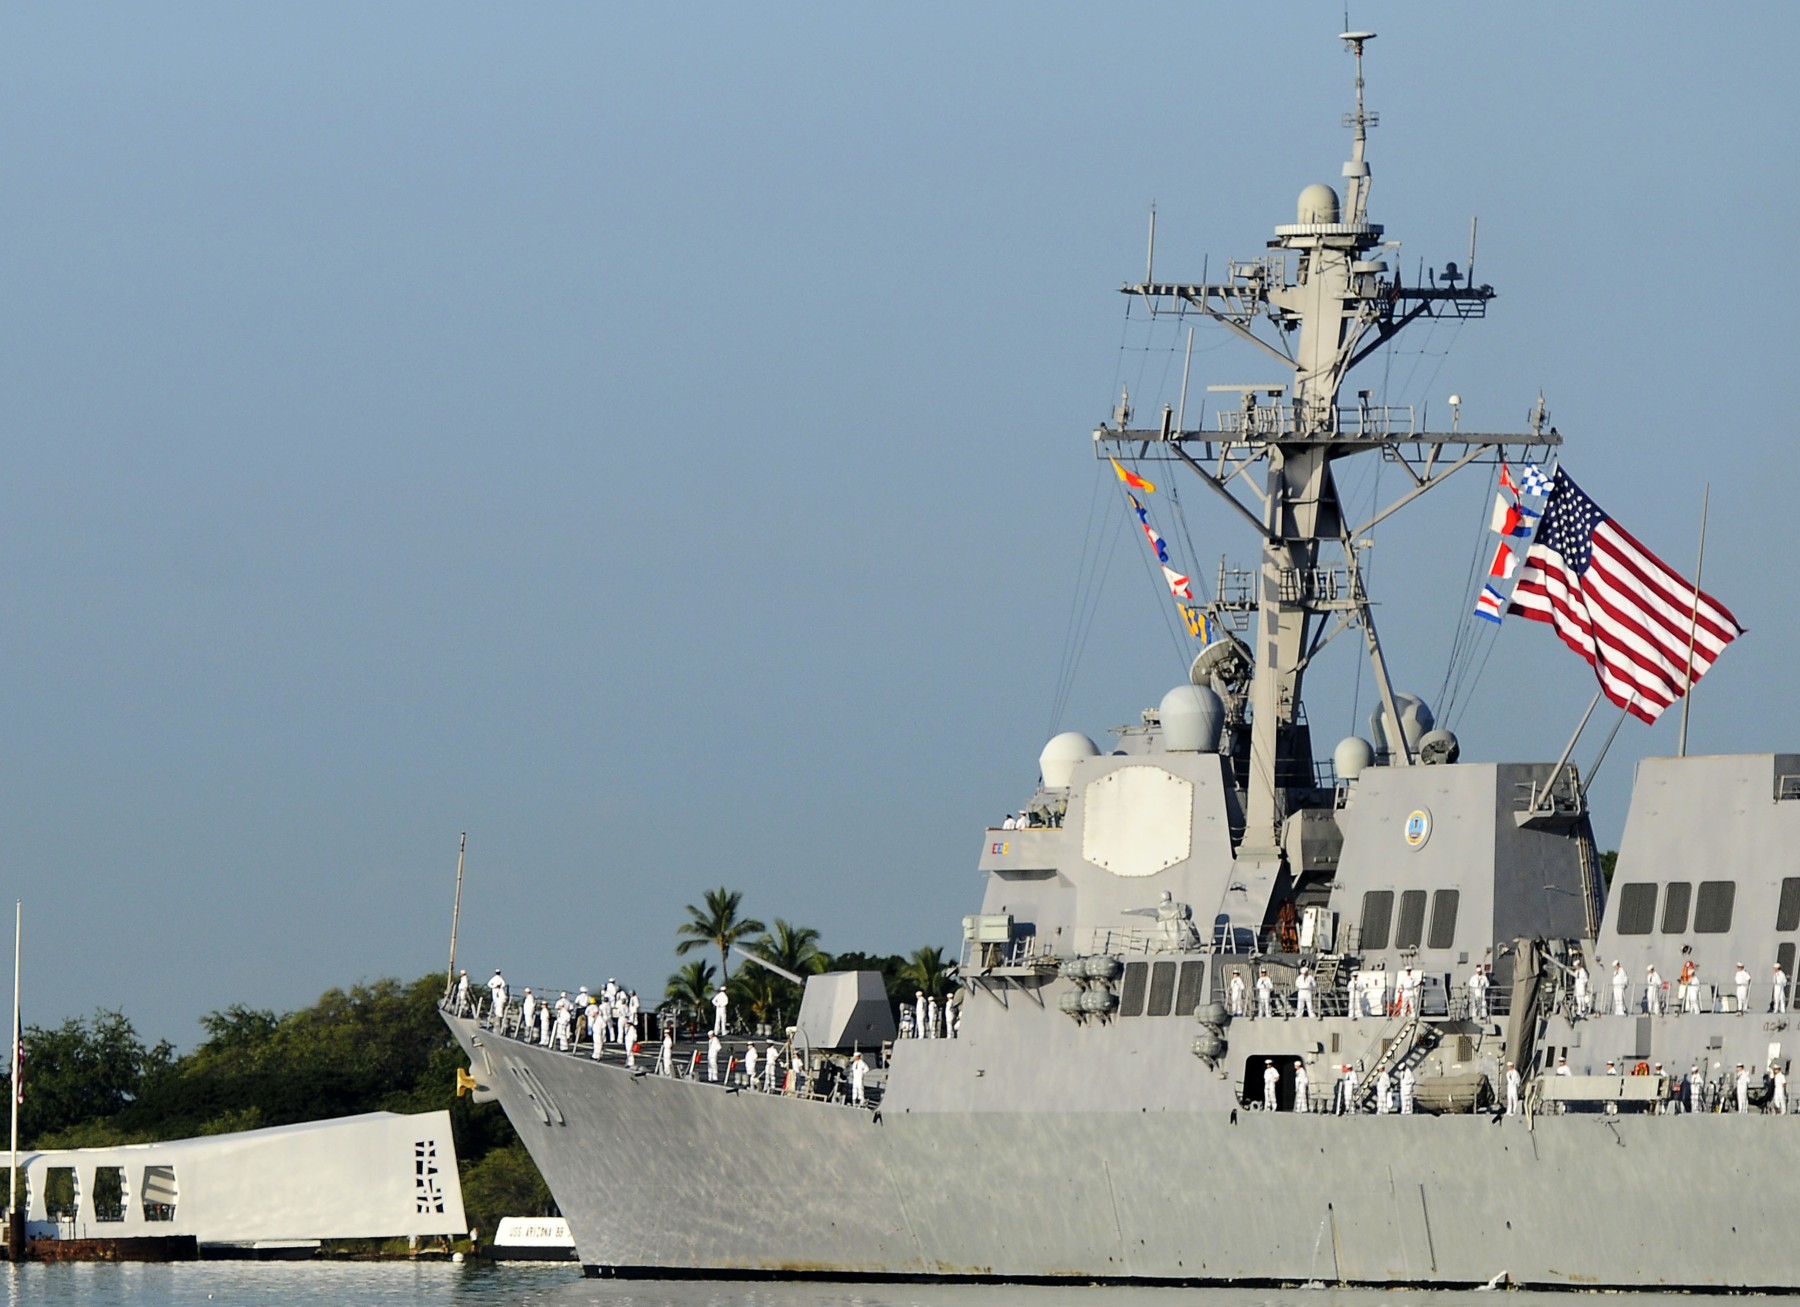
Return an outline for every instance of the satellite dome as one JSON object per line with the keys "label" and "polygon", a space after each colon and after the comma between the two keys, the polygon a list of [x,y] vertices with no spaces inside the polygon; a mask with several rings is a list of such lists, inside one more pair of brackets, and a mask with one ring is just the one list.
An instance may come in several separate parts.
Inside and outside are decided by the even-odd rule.
{"label": "satellite dome", "polygon": [[1099,756],[1100,750],[1090,738],[1078,732],[1060,733],[1046,744],[1039,757],[1040,774],[1045,788],[1067,789],[1070,785],[1075,767],[1082,760]]}
{"label": "satellite dome", "polygon": [[1338,779],[1346,781],[1356,781],[1363,771],[1375,763],[1375,751],[1373,745],[1363,738],[1352,736],[1343,740],[1334,748],[1333,759],[1334,769]]}
{"label": "satellite dome", "polygon": [[1456,763],[1460,754],[1460,744],[1455,734],[1447,730],[1431,730],[1424,735],[1418,745],[1419,762],[1428,765]]}
{"label": "satellite dome", "polygon": [[[1434,715],[1423,699],[1411,694],[1395,692],[1393,698],[1400,722],[1400,735],[1404,738],[1408,751],[1416,755],[1424,736],[1431,731],[1435,723]],[[1385,705],[1379,705],[1371,715],[1370,725],[1378,755],[1386,757],[1395,755],[1394,736],[1390,729]]]}
{"label": "satellite dome", "polygon": [[1304,224],[1337,223],[1340,218],[1340,207],[1338,195],[1332,187],[1323,183],[1313,183],[1304,188],[1300,194],[1297,206],[1297,223]]}
{"label": "satellite dome", "polygon": [[1159,710],[1164,748],[1171,751],[1213,753],[1218,752],[1224,721],[1224,707],[1217,694],[1205,687],[1190,684],[1174,687],[1162,699]]}

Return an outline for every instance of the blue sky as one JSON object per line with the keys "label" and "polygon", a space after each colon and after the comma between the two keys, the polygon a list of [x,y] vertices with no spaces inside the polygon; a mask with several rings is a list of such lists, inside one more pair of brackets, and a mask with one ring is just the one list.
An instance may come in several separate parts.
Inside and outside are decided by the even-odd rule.
{"label": "blue sky", "polygon": [[[462,958],[537,985],[618,977],[660,993],[682,907],[718,883],[743,888],[750,911],[816,925],[834,950],[952,945],[977,898],[980,830],[1027,796],[1048,734],[1129,722],[1183,677],[1187,654],[1087,439],[1127,380],[1148,413],[1179,385],[1176,335],[1127,320],[1117,285],[1142,273],[1146,209],[1159,207],[1158,273],[1183,278],[1257,252],[1308,181],[1337,182],[1352,75],[1337,7],[1248,4],[858,7],[13,5],[0,18],[0,378],[3,382],[0,869],[27,907],[27,1020],[122,1006],[146,1033],[191,1043],[198,1014],[236,1002],[288,1009],[339,983],[444,966],[458,831],[470,832]],[[1703,481],[1713,483],[1705,582],[1751,629],[1701,688],[1690,746],[1701,753],[1800,748],[1791,683],[1796,297],[1793,8],[1523,5],[1366,5],[1374,215],[1402,243],[1401,266],[1460,261],[1480,215],[1479,276],[1500,291],[1487,322],[1407,336],[1392,363],[1352,378],[1434,415],[1459,391],[1465,426],[1518,428],[1541,388],[1581,484],[1651,547],[1691,567]],[[1392,524],[1373,553],[1381,629],[1398,683],[1436,698],[1466,609],[1488,483],[1466,472]],[[1544,628],[1509,622],[1448,712],[1470,758],[1555,758],[1592,692],[1587,672]],[[1628,722],[1593,788],[1602,843],[1616,844],[1635,759],[1674,750],[1674,715],[1654,729]],[[1315,676],[1309,705],[1322,755],[1370,709],[1347,643]],[[1197,576],[1255,557],[1248,537],[1192,489],[1185,534],[1163,527]],[[1192,385],[1265,379],[1259,360],[1202,331]],[[1083,572],[1105,575],[1060,714],[1058,680]]]}

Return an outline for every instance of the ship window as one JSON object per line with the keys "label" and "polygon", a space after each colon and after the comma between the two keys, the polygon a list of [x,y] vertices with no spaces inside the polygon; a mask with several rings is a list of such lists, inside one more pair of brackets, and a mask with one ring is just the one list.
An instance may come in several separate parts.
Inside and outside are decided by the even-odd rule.
{"label": "ship window", "polygon": [[1202,1000],[1204,993],[1205,962],[1201,960],[1189,960],[1181,963],[1175,1010],[1178,1015],[1188,1016],[1194,1014]]}
{"label": "ship window", "polygon": [[1437,890],[1434,895],[1428,945],[1431,949],[1447,949],[1453,946],[1460,893],[1457,889]]}
{"label": "ship window", "polygon": [[1404,949],[1417,948],[1423,935],[1427,900],[1427,892],[1422,890],[1410,890],[1402,893],[1400,913],[1394,942],[1396,947]]}
{"label": "ship window", "polygon": [[1679,935],[1686,932],[1692,887],[1690,882],[1672,882],[1666,887],[1661,930],[1665,935]]}
{"label": "ship window", "polygon": [[98,1222],[122,1222],[126,1217],[125,1173],[123,1167],[111,1166],[100,1166],[95,1169],[93,1180],[93,1217]]}
{"label": "ship window", "polygon": [[1619,895],[1618,933],[1623,936],[1650,934],[1654,924],[1657,887],[1654,883],[1632,883],[1622,886]]}
{"label": "ship window", "polygon": [[1132,962],[1125,965],[1119,1011],[1121,1017],[1134,1017],[1142,1014],[1145,995],[1147,964],[1142,962]]}
{"label": "ship window", "polygon": [[1160,961],[1152,964],[1151,968],[1147,1015],[1154,1017],[1169,1015],[1173,1001],[1178,967],[1175,961]]}
{"label": "ship window", "polygon": [[1694,915],[1693,929],[1697,933],[1725,933],[1730,930],[1735,896],[1735,881],[1709,881],[1700,883]]}
{"label": "ship window", "polygon": [[1795,945],[1792,941],[1780,944],[1777,951],[1777,959],[1787,980],[1783,988],[1791,988],[1794,974]]}
{"label": "ship window", "polygon": [[1776,930],[1787,931],[1794,930],[1800,923],[1800,877],[1790,877],[1782,879],[1776,926]]}
{"label": "ship window", "polygon": [[1364,951],[1376,951],[1385,949],[1388,945],[1394,895],[1392,891],[1372,891],[1365,893],[1361,921],[1361,946]]}
{"label": "ship window", "polygon": [[142,1189],[142,1200],[144,1219],[150,1222],[174,1221],[178,1194],[178,1183],[176,1173],[172,1166],[152,1165],[144,1167]]}
{"label": "ship window", "polygon": [[45,1207],[46,1217],[51,1220],[77,1217],[79,1212],[79,1196],[74,1167],[49,1167],[46,1172],[45,1187]]}

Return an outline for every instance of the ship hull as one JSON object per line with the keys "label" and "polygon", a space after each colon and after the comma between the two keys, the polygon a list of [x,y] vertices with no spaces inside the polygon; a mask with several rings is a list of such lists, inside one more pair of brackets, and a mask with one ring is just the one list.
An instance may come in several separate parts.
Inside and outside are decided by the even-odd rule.
{"label": "ship hull", "polygon": [[1574,1115],[1495,1120],[1487,1116],[1336,1117],[1252,1112],[868,1112],[629,1071],[496,1038],[462,1020],[450,1024],[523,1136],[572,1227],[581,1261],[598,1273],[1101,1280],[1210,1283],[1334,1281],[1396,1285],[1474,1285],[1503,1274],[1519,1285],[1800,1289],[1800,1249],[1787,1218],[1800,1196],[1795,1129],[1785,1116]]}

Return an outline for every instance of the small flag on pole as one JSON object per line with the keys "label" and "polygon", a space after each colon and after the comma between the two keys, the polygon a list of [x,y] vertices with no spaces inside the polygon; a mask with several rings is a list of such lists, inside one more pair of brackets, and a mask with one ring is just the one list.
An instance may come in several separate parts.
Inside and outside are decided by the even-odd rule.
{"label": "small flag on pole", "polygon": [[1509,546],[1503,542],[1497,545],[1497,551],[1489,571],[1488,576],[1504,579],[1511,578],[1514,574],[1517,562],[1517,557]]}
{"label": "small flag on pole", "polygon": [[1147,526],[1147,511],[1138,499],[1128,491],[1127,497],[1140,521],[1142,523]]}
{"label": "small flag on pole", "polygon": [[1109,459],[1120,481],[1134,489],[1142,490],[1147,493],[1155,493],[1156,486],[1123,466],[1115,459]]}
{"label": "small flag on pole", "polygon": [[1168,551],[1160,535],[1145,522],[1143,529],[1159,561],[1166,564],[1169,560]]}
{"label": "small flag on pole", "polygon": [[1189,577],[1178,573],[1164,564],[1162,571],[1171,589],[1172,594],[1175,598],[1191,600],[1192,596],[1189,586]]}
{"label": "small flag on pole", "polygon": [[1523,492],[1534,497],[1545,497],[1551,489],[1551,480],[1536,465],[1526,464],[1522,470],[1521,477]]}
{"label": "small flag on pole", "polygon": [[1474,615],[1485,620],[1498,624],[1502,621],[1502,611],[1505,601],[1502,596],[1492,585],[1485,585],[1478,597]]}
{"label": "small flag on pole", "polygon": [[1520,538],[1529,538],[1540,515],[1535,511],[1518,504],[1510,503],[1503,494],[1498,494],[1490,521],[1490,529],[1499,534]]}
{"label": "small flag on pole", "polygon": [[1519,485],[1514,481],[1506,464],[1502,460],[1499,470],[1499,478],[1501,487],[1516,497],[1521,493]]}

